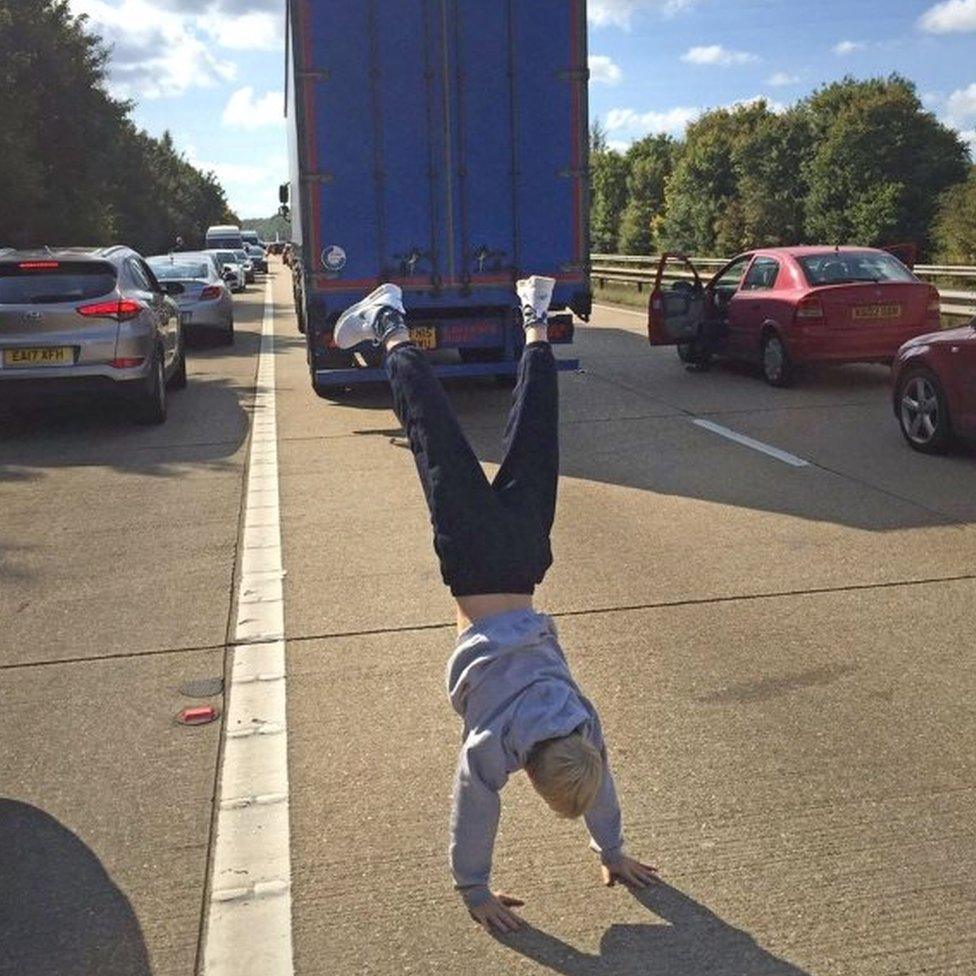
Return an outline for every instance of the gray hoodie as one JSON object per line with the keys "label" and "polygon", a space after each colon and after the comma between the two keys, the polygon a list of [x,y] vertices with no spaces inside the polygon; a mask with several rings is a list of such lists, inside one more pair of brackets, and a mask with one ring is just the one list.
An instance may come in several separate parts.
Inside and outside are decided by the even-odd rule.
{"label": "gray hoodie", "polygon": [[460,635],[446,673],[451,704],[464,720],[464,730],[454,787],[450,856],[455,885],[470,909],[488,900],[492,855],[500,814],[500,793],[510,774],[522,768],[532,747],[542,740],[564,736],[578,729],[604,754],[605,774],[597,800],[584,817],[595,850],[607,865],[620,857],[623,844],[620,812],[598,715],[576,685],[558,641],[555,625],[550,617],[526,609],[503,613],[479,620]]}

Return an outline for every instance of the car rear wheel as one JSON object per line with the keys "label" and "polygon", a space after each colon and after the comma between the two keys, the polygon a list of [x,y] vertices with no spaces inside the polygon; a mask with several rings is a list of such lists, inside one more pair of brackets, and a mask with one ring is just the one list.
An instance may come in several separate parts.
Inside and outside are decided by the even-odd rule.
{"label": "car rear wheel", "polygon": [[234,344],[235,338],[235,330],[233,317],[231,318],[227,326],[220,334],[219,340],[221,345],[229,346]]}
{"label": "car rear wheel", "polygon": [[932,454],[944,452],[952,441],[952,432],[944,390],[936,376],[927,370],[917,368],[908,371],[899,382],[896,399],[901,430],[909,445],[920,452]]}
{"label": "car rear wheel", "polygon": [[166,386],[162,351],[157,351],[150,373],[136,402],[135,413],[135,418],[138,423],[145,425],[157,425],[165,422],[167,415],[167,403]]}
{"label": "car rear wheel", "polygon": [[792,384],[794,376],[793,366],[781,337],[774,332],[770,332],[764,337],[761,353],[761,359],[763,375],[767,383],[775,387],[786,387]]}

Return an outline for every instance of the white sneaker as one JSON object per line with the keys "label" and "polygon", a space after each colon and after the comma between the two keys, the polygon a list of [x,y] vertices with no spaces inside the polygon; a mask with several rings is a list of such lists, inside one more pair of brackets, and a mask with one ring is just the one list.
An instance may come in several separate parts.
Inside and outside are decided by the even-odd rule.
{"label": "white sneaker", "polygon": [[337,346],[342,349],[350,349],[366,341],[378,344],[391,329],[382,327],[379,321],[381,312],[387,308],[399,313],[401,327],[406,327],[404,319],[405,311],[402,301],[402,291],[397,285],[387,283],[382,285],[361,301],[347,309],[340,317],[335,327],[333,337]]}
{"label": "white sneaker", "polygon": [[547,320],[547,315],[556,282],[553,277],[533,276],[527,279],[519,280],[516,284],[516,289],[521,305],[523,316],[523,325],[527,327],[537,324],[545,324]]}

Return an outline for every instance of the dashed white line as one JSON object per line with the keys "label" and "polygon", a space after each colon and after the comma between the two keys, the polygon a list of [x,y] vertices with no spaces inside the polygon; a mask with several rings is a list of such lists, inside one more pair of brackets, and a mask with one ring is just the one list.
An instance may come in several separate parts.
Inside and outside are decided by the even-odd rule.
{"label": "dashed white line", "polygon": [[291,912],[291,880],[283,584],[279,508],[272,284],[267,280],[246,491],[238,606],[227,695],[223,753],[203,960],[203,976],[294,976]]}
{"label": "dashed white line", "polygon": [[693,424],[727,439],[776,459],[788,465],[799,468],[810,466],[810,462],[790,453],[752,438],[710,421],[702,419],[694,419]]}

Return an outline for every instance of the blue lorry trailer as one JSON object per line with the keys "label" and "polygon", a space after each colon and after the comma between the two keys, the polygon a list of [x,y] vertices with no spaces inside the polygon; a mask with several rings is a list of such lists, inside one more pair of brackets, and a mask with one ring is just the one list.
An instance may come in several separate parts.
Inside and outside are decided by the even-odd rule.
{"label": "blue lorry trailer", "polygon": [[[317,393],[382,376],[377,350],[364,347],[352,354],[335,348],[332,330],[341,311],[384,281],[402,286],[414,339],[424,348],[458,352],[434,357],[438,374],[514,376],[523,339],[513,292],[514,281],[532,273],[556,278],[550,333],[553,342],[573,341],[573,313],[585,321],[590,315],[586,0],[287,0],[287,103],[294,251],[292,263],[300,328],[306,333],[310,371]],[[576,369],[577,361],[562,360],[562,368]]]}

